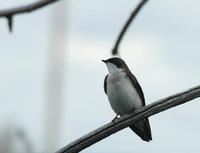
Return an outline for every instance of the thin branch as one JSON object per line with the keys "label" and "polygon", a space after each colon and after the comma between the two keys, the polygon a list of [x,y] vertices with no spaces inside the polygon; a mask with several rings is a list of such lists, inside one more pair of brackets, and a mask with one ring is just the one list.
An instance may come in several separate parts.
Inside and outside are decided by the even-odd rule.
{"label": "thin branch", "polygon": [[61,0],[43,0],[35,2],[34,2],[30,4],[24,6],[20,6],[16,7],[10,9],[0,10],[0,18],[3,17],[7,18],[8,22],[8,25],[11,32],[12,30],[13,20],[13,16],[24,13],[29,13],[36,10],[46,6],[55,2],[59,1]]}
{"label": "thin branch", "polygon": [[118,54],[118,49],[121,41],[123,37],[131,23],[135,18],[138,14],[139,12],[148,0],[141,0],[141,1],[133,11],[130,16],[126,22],[124,26],[120,32],[120,33],[115,43],[114,47],[112,51],[113,56],[114,55]]}
{"label": "thin branch", "polygon": [[99,128],[72,142],[58,151],[56,152],[59,153],[73,153],[78,152],[86,148],[103,139],[115,133],[120,130],[121,130],[138,121],[144,118],[154,115],[171,108],[185,103],[196,98],[200,97],[200,85],[196,87],[192,88],[183,92],[175,94],[166,98],[157,101],[153,103],[141,108],[130,114],[122,117],[118,120],[114,122],[111,122]]}
{"label": "thin branch", "polygon": [[9,9],[1,10],[0,13],[0,17],[4,17],[8,18],[6,17],[11,16],[24,13],[28,13],[41,8],[45,6],[55,2],[59,1],[61,0],[43,0],[35,2],[34,3],[23,6],[16,7]]}

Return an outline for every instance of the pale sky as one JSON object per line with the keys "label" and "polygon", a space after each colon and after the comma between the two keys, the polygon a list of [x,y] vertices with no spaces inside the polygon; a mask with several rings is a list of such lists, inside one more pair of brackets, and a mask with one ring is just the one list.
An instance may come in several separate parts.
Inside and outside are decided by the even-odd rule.
{"label": "pale sky", "polygon": [[[124,22],[138,1],[134,0],[109,1],[103,0],[99,1],[89,0],[74,0],[68,2],[68,21],[66,47],[65,75],[63,96],[63,106],[62,131],[62,138],[58,140],[57,149],[85,134],[112,120],[115,115],[110,106],[103,90],[103,81],[105,76],[108,72],[106,67],[100,60],[111,57],[110,53],[117,35]],[[191,1],[185,0],[167,0],[169,1],[150,0],[143,9],[130,28],[121,45],[120,50],[121,57],[124,59],[142,86],[147,104],[159,99],[200,84],[199,58],[200,54],[200,34],[199,1],[195,0]],[[0,110],[1,132],[10,125],[17,127],[23,128],[29,136],[35,149],[39,152],[44,148],[43,143],[44,114],[46,87],[46,74],[49,37],[50,16],[55,7],[59,7],[65,4],[64,2],[63,1],[30,14],[21,15],[14,17],[14,27],[12,35],[8,31],[7,24],[5,19],[0,18],[0,38],[1,42],[0,53],[0,96],[1,106]],[[83,151],[83,153],[145,153],[143,152],[154,153],[158,152],[167,153],[180,153],[197,152],[200,150],[199,141],[200,134],[199,111],[200,106],[199,98],[186,104],[161,113],[151,117],[150,121],[152,132],[153,141],[149,143],[144,142],[127,128],[97,143],[91,147]],[[0,1],[0,9],[27,3],[32,1],[23,0],[19,1],[15,0]]]}

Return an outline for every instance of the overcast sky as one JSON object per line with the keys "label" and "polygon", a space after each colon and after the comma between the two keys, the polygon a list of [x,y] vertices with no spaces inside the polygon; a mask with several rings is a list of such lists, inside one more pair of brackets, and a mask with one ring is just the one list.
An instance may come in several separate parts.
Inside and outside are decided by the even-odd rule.
{"label": "overcast sky", "polygon": [[[68,9],[66,50],[63,110],[62,127],[62,138],[58,141],[57,149],[64,146],[71,141],[112,120],[115,115],[110,106],[103,90],[103,81],[105,76],[108,72],[106,66],[99,60],[109,58],[116,37],[124,22],[127,18],[138,1],[134,0],[125,0],[121,1],[109,0],[75,0],[67,2],[62,1],[30,14],[21,15],[14,17],[14,26],[12,35],[9,33],[6,21],[5,19],[0,19],[0,39],[1,43],[0,52],[0,100],[1,104],[0,115],[1,127],[4,128],[11,124],[18,127],[22,127],[28,134],[36,150],[40,151],[44,148],[43,143],[44,114],[46,86],[46,74],[51,18],[51,13],[55,8],[67,4],[66,9]],[[132,25],[121,45],[120,50],[121,56],[126,62],[139,81],[145,94],[146,104],[175,93],[197,85],[200,83],[199,59],[200,55],[200,34],[200,8],[200,2],[197,0],[170,0],[166,1],[154,0],[150,0],[145,6]],[[152,132],[153,141],[149,143],[144,142],[127,128],[105,139],[89,148],[84,150],[83,153],[119,153],[123,152],[128,153],[142,153],[146,152],[153,153],[159,152],[168,153],[180,153],[197,152],[200,150],[199,142],[200,132],[200,122],[199,124],[200,107],[199,98],[181,106],[172,109],[151,117],[150,121]],[[16,6],[22,4],[28,4],[32,0],[9,0],[0,2],[0,9]],[[57,28],[64,28],[60,26]]]}

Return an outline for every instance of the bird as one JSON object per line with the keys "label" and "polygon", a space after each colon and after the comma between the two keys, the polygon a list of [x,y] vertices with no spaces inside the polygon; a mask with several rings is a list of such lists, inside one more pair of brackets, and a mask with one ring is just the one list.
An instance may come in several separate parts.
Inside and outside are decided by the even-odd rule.
{"label": "bird", "polygon": [[[143,92],[141,87],[136,78],[129,69],[127,65],[124,60],[118,57],[114,57],[106,60],[102,60],[106,65],[109,73],[105,76],[104,83],[104,91],[108,98],[108,100],[112,108],[116,114],[116,116],[114,120],[122,116],[135,111],[137,109],[141,107],[145,106],[145,100]],[[152,140],[151,130],[150,125],[148,118],[145,118],[129,126],[131,130],[132,130],[144,141],[148,142]]]}

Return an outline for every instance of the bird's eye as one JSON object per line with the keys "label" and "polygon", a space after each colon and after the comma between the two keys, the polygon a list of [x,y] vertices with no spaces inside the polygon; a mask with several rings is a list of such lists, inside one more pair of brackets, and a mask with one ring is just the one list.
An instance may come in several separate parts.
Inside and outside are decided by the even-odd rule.
{"label": "bird's eye", "polygon": [[122,64],[119,62],[117,63],[116,64],[116,65],[118,68],[122,68]]}
{"label": "bird's eye", "polygon": [[114,61],[114,63],[118,68],[122,68],[123,67],[123,63],[122,62],[118,60],[119,61]]}

